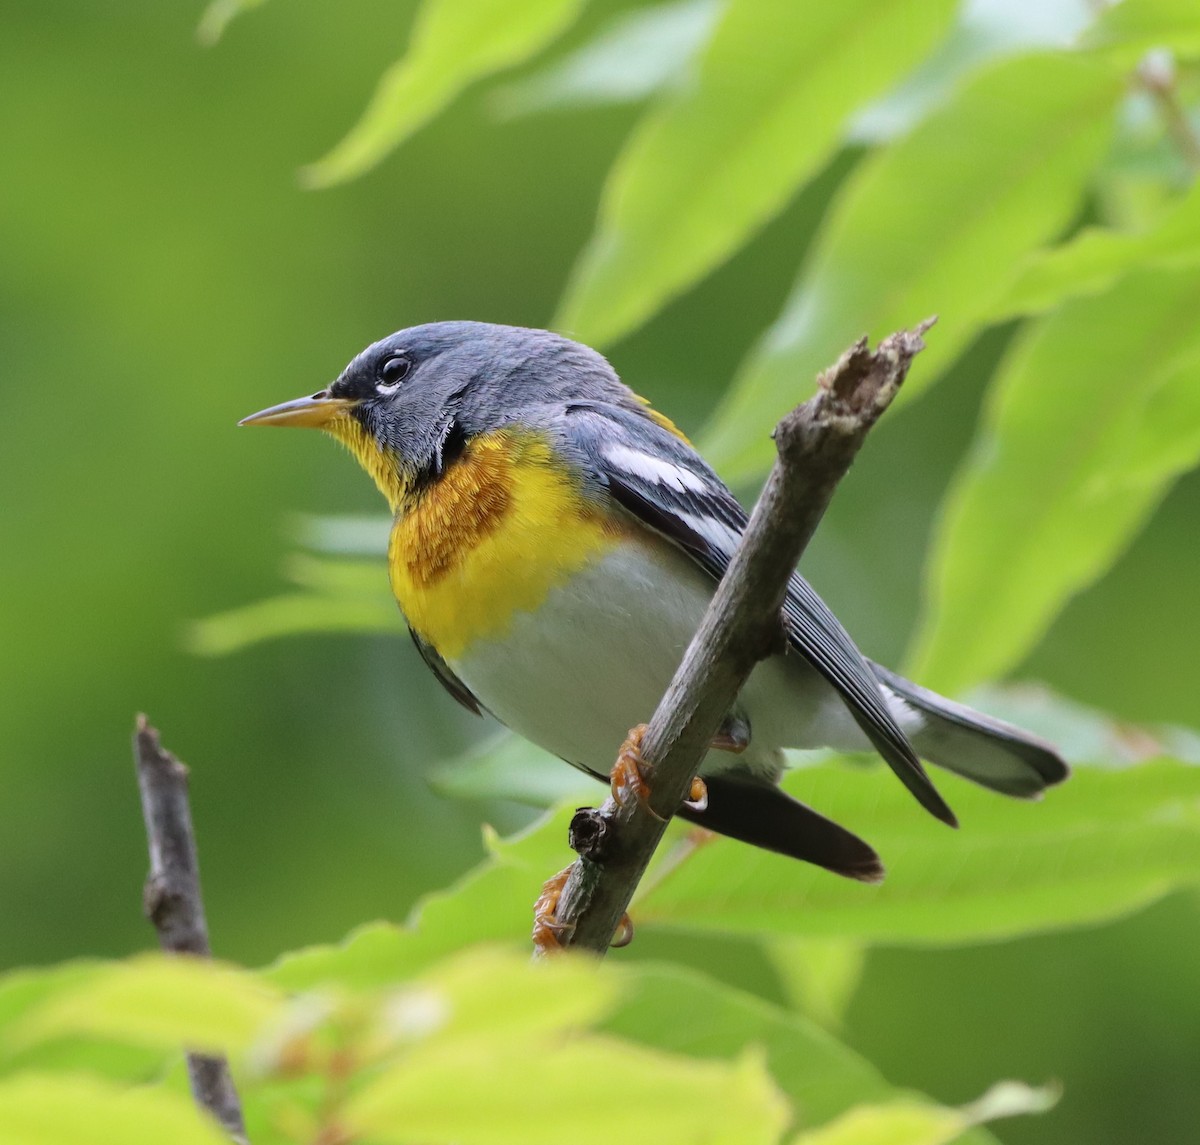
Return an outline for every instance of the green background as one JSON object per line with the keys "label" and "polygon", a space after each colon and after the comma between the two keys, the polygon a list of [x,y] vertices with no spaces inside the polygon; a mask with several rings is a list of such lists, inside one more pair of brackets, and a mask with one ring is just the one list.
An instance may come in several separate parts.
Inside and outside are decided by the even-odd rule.
{"label": "green background", "polygon": [[[337,6],[280,0],[242,18],[215,50],[196,45],[194,7],[144,2],[7,6],[0,38],[0,318],[4,415],[0,425],[0,696],[0,967],[138,950],[153,943],[138,906],[146,858],[128,743],[135,711],[146,711],[191,770],[212,941],[221,955],[253,964],[377,917],[401,919],[419,894],[447,883],[481,856],[480,823],[514,827],[530,814],[514,805],[452,802],[430,792],[424,773],[480,733],[428,675],[405,639],[300,636],[213,660],[190,655],[182,639],[190,621],[279,591],[292,514],[377,512],[377,495],[350,460],[317,436],[237,431],[236,419],[265,405],[321,388],[362,345],[402,326],[446,317],[546,325],[592,226],[600,183],[639,109],[612,106],[503,120],[485,90],[472,92],[365,178],[325,192],[300,191],[295,172],[338,140],[404,42],[413,6],[350,0]],[[1200,996],[1194,988],[1200,909],[1190,893],[1108,927],[961,950],[871,950],[845,1035],[890,1078],[951,1102],[970,1099],[1001,1075],[1065,1082],[1058,1113],[1001,1127],[1007,1142],[1187,1140],[1200,1120]],[[804,569],[872,657],[898,662],[917,614],[921,571],[937,505],[973,434],[984,384],[1011,331],[985,334],[931,393],[885,420],[838,496]],[[1196,685],[1195,523],[1200,517],[1200,478],[1184,478],[1105,580],[1072,602],[1019,673],[1127,721],[1200,725]],[[699,429],[758,333],[776,314],[830,195],[859,158],[848,150],[729,263],[609,353],[622,376],[690,432]],[[668,953],[777,998],[780,986],[750,944],[655,939],[630,957]],[[597,5],[563,44],[581,42],[617,5]]]}

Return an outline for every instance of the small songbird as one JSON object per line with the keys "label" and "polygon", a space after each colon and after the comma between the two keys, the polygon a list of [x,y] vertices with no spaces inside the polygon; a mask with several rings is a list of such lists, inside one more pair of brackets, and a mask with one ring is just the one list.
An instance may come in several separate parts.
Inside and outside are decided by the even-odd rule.
{"label": "small songbird", "polygon": [[[326,390],[257,412],[240,424],[320,427],[347,446],[378,485],[394,515],[387,560],[390,583],[420,654],[451,696],[476,714],[485,710],[520,735],[605,783],[629,729],[652,714],[679,664],[748,521],[744,509],[676,426],[623,384],[604,357],[584,345],[542,330],[454,320],[417,326],[391,335],[362,351]],[[785,748],[877,751],[924,808],[952,827],[957,821],[922,767],[921,757],[1006,795],[1034,799],[1069,773],[1054,747],[1015,727],[948,700],[864,658],[837,619],[801,575],[793,574],[783,611],[789,647],[755,668],[700,769],[707,795],[681,807],[679,815],[715,831],[870,883],[883,877],[883,866],[869,844],[777,788]]]}

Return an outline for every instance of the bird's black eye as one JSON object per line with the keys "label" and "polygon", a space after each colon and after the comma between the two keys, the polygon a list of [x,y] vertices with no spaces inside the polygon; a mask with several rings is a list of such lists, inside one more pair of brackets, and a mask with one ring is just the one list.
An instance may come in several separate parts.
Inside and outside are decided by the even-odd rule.
{"label": "bird's black eye", "polygon": [[396,386],[407,377],[411,370],[412,364],[411,360],[404,356],[394,355],[385,359],[380,366],[378,372],[380,384],[389,387]]}

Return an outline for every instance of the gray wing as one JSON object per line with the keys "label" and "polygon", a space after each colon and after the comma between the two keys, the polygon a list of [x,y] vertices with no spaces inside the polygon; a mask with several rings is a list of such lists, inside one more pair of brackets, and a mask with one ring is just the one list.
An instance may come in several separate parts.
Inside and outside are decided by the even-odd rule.
{"label": "gray wing", "polygon": [[456,701],[469,711],[476,715],[482,715],[483,706],[470,690],[453,672],[433,647],[421,639],[410,626],[409,633],[415,646],[426,664],[439,682]]}
{"label": "gray wing", "polygon": [[[749,517],[721,480],[686,441],[678,438],[639,411],[600,403],[578,402],[567,409],[565,430],[569,446],[605,486],[618,505],[683,550],[716,581],[724,575]],[[891,713],[876,676],[844,628],[808,583],[796,572],[791,579],[783,611],[789,642],[837,691],[865,735],[917,800],[937,818],[955,827],[956,819],[930,780],[909,741]]]}

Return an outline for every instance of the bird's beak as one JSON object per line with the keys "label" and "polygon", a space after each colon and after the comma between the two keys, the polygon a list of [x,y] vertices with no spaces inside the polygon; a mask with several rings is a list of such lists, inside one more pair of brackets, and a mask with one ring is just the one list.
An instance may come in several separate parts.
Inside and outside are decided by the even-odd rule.
{"label": "bird's beak", "polygon": [[270,407],[242,419],[238,425],[271,425],[324,428],[355,404],[350,400],[330,396],[326,390],[311,396],[299,398]]}

